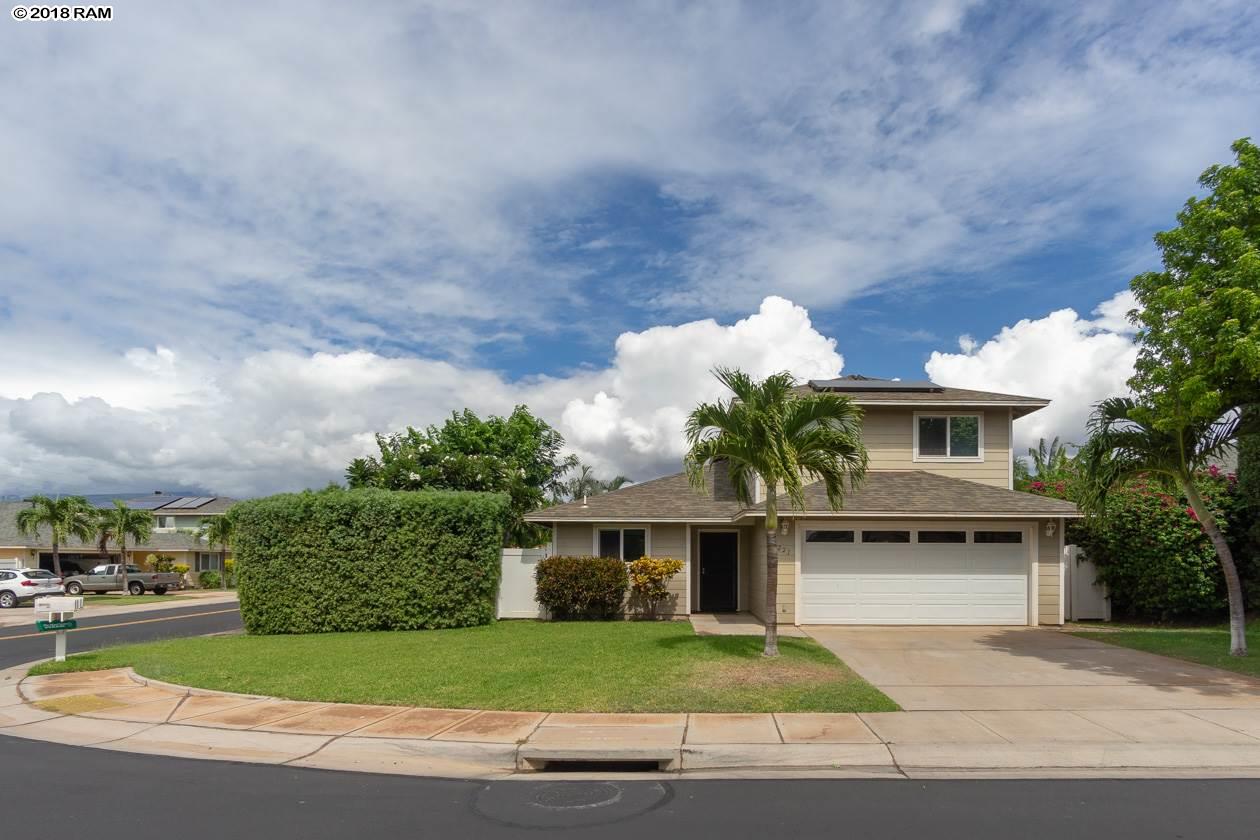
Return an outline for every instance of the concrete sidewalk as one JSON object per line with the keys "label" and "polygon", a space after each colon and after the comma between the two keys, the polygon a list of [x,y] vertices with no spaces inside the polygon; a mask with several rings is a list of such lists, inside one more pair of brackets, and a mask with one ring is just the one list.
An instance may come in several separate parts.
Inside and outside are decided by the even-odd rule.
{"label": "concrete sidewalk", "polygon": [[[175,593],[166,596],[146,595],[152,602],[111,605],[105,602],[86,601],[84,610],[77,614],[79,619],[136,614],[172,609],[223,604],[235,605],[239,601],[235,590],[221,591],[192,590]],[[9,610],[0,611],[0,628],[28,626],[34,626],[34,610],[32,605],[25,604]]]}
{"label": "concrete sidewalk", "polygon": [[437,709],[300,702],[196,690],[150,681],[123,670],[24,678],[26,667],[0,672],[0,735],[150,754],[428,776],[496,778],[545,768],[550,762],[650,762],[664,772],[762,778],[788,774],[892,778],[1003,776],[1260,776],[1260,709],[1209,698],[1196,710],[1133,710],[1102,712],[936,711],[863,714],[574,714]]}

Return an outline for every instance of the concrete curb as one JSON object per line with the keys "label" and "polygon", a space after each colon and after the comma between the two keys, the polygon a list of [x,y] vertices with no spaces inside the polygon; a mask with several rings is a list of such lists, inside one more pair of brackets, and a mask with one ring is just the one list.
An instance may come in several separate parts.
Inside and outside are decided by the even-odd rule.
{"label": "concrete curb", "polygon": [[[34,683],[27,691],[28,670],[42,660],[0,671],[0,735],[150,755],[274,764],[345,771],[469,779],[529,778],[552,762],[577,763],[579,771],[564,778],[1020,778],[1189,778],[1260,777],[1260,739],[1232,730],[1232,741],[1155,743],[1127,741],[1069,743],[1040,741],[900,742],[848,732],[837,742],[738,742],[740,735],[765,735],[756,715],[596,715],[461,711],[452,722],[421,736],[399,736],[400,729],[372,734],[379,722],[416,714],[451,714],[451,710],[400,709],[382,716],[382,708],[340,704],[297,703],[264,696],[192,688],[139,675],[130,668],[84,673],[82,683],[64,679]],[[225,706],[233,711],[260,705],[295,703],[293,712],[259,722],[226,721],[214,711],[181,717],[176,714],[193,697],[241,701]],[[113,701],[114,706],[78,714],[57,711],[54,700],[70,698]],[[334,731],[311,726],[304,720],[321,715],[353,721]],[[618,768],[632,762],[646,762],[650,772],[624,773]],[[819,715],[831,723],[862,720],[856,715]],[[35,707],[42,685],[47,708]],[[689,742],[698,731],[707,743]],[[357,714],[369,723],[353,723]]]}

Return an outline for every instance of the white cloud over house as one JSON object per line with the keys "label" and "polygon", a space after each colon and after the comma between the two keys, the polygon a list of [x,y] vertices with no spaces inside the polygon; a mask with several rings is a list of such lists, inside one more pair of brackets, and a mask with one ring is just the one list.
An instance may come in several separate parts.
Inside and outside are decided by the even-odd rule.
{"label": "white cloud over house", "polygon": [[[679,469],[685,416],[698,401],[722,398],[724,389],[710,374],[716,365],[738,366],[759,377],[786,368],[802,379],[837,376],[845,363],[836,342],[817,330],[805,309],[782,298],[767,297],[755,313],[727,325],[710,318],[619,335],[608,367],[509,381],[493,371],[416,357],[390,358],[364,351],[304,354],[282,351],[253,354],[234,366],[208,371],[172,352],[156,352],[166,379],[155,379],[145,351],[133,350],[65,377],[65,395],[52,375],[44,391],[0,397],[0,491],[40,489],[79,490],[86,486],[137,490],[177,484],[231,494],[250,494],[320,485],[339,478],[348,460],[374,451],[373,434],[434,422],[466,406],[482,414],[507,412],[522,402],[563,432],[571,450],[606,474],[623,473],[639,481]],[[1028,446],[1041,436],[1080,440],[1090,404],[1124,390],[1136,353],[1131,335],[1111,330],[1115,298],[1101,305],[1098,320],[1083,319],[1070,309],[1020,321],[964,353],[933,352],[925,369],[940,384],[1050,397],[1053,405],[1017,422],[1017,445]],[[91,394],[86,383],[96,371],[116,392]],[[182,399],[174,404],[161,393],[182,382]]]}
{"label": "white cloud over house", "polygon": [[1093,405],[1104,398],[1128,393],[1127,380],[1133,375],[1137,352],[1132,326],[1123,315],[1136,305],[1131,292],[1126,290],[1103,302],[1094,310],[1095,319],[1082,318],[1072,309],[1061,309],[1040,318],[1020,320],[982,343],[968,336],[960,337],[960,353],[934,351],[924,367],[930,378],[942,385],[1050,398],[1051,405],[1016,422],[1016,454],[1022,454],[1041,438],[1061,437],[1065,442],[1083,443],[1086,421]]}

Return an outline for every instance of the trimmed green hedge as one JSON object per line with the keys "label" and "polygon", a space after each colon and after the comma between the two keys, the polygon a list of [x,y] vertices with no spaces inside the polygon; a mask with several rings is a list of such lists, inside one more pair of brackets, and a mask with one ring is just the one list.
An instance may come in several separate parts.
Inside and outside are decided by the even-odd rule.
{"label": "trimmed green hedge", "polygon": [[242,618],[248,633],[276,634],[445,628],[487,624],[494,620],[501,567],[500,552],[509,514],[509,499],[503,494],[444,491],[330,490],[279,495],[237,504],[233,545]]}

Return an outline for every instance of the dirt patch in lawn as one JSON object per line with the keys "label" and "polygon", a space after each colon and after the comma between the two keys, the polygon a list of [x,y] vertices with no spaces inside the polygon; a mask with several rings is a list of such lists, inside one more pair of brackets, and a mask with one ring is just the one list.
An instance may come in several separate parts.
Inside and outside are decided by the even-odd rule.
{"label": "dirt patch in lawn", "polygon": [[810,685],[833,681],[850,679],[850,675],[844,668],[818,663],[779,658],[750,660],[731,662],[711,662],[699,663],[694,670],[692,682],[695,687],[705,689],[779,687],[790,685]]}

